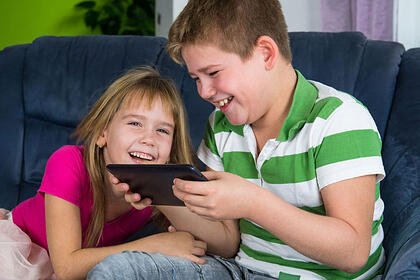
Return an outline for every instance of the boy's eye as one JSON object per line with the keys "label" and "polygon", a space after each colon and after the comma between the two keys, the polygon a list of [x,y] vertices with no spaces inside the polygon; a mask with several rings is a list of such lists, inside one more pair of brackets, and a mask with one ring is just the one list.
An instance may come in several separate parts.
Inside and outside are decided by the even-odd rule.
{"label": "boy's eye", "polygon": [[208,75],[211,77],[215,76],[219,71],[212,71],[214,72],[210,72]]}

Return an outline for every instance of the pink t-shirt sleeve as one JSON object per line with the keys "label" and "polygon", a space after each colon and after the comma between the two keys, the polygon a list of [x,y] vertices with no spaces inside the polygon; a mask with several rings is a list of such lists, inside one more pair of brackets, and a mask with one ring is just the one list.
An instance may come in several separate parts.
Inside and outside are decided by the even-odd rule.
{"label": "pink t-shirt sleeve", "polygon": [[88,180],[87,172],[83,162],[83,148],[78,146],[64,146],[54,152],[47,162],[43,179],[40,187],[39,192],[49,194],[63,199],[81,208],[81,204],[84,188],[81,186],[86,186],[86,180]]}
{"label": "pink t-shirt sleeve", "polygon": [[[32,241],[47,249],[48,247],[46,236],[45,220],[44,193],[58,197],[75,205],[80,209],[80,218],[82,229],[82,234],[84,239],[91,217],[91,211],[93,200],[88,173],[83,162],[83,146],[69,146],[62,147],[52,154],[47,163],[41,185],[38,191],[37,195],[19,204],[13,211],[13,221],[31,237]],[[141,210],[134,209],[111,221],[104,224],[103,234],[98,246],[107,246],[121,243],[145,225],[150,219],[152,211],[151,206]]]}

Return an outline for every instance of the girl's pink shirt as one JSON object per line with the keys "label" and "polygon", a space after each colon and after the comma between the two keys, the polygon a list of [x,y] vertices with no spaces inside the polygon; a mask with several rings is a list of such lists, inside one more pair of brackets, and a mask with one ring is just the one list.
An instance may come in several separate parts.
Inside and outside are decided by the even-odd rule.
{"label": "girl's pink shirt", "polygon": [[[82,229],[82,237],[85,238],[91,215],[91,211],[93,199],[93,195],[90,188],[90,181],[87,170],[83,162],[83,155],[84,149],[80,146],[72,146],[68,145],[60,148],[50,157],[47,163],[41,185],[36,195],[22,202],[14,208],[12,212],[13,222],[23,230],[31,239],[34,242],[48,250],[46,232],[44,194],[54,195],[79,207]],[[133,208],[128,212],[117,218],[109,222],[105,223],[101,239],[97,247],[107,246],[119,244],[135,233],[149,221],[151,216],[152,210],[151,206],[141,210],[137,210]]]}

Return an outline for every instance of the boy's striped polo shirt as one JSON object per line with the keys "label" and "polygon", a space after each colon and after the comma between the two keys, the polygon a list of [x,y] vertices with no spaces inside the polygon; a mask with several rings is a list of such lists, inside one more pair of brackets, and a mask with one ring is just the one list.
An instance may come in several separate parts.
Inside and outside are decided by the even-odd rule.
{"label": "boy's striped polo shirt", "polygon": [[[349,274],[326,266],[301,254],[258,225],[246,219],[240,219],[241,245],[236,258],[237,263],[255,271],[263,272],[280,279],[368,279],[380,272],[384,259],[384,253],[382,248],[383,232],[381,224],[384,205],[379,194],[379,182],[385,175],[381,157],[381,139],[373,119],[366,108],[358,101],[349,95],[317,82],[309,82],[298,72],[298,79],[290,111],[277,138],[269,140],[256,157],[257,146],[254,134],[250,125],[232,125],[220,110],[216,109],[210,116],[205,135],[198,151],[199,157],[210,169],[234,173],[272,192],[297,207],[316,214],[326,215],[320,191],[324,187],[336,182],[359,176],[377,174],[376,200],[372,224],[372,235],[370,257],[364,268],[359,273]],[[269,204],[266,211],[270,211]]]}

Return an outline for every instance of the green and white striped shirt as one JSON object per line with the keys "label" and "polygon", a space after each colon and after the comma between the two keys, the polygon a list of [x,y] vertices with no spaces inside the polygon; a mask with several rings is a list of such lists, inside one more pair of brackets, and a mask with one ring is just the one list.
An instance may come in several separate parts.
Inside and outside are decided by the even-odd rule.
{"label": "green and white striped shirt", "polygon": [[267,141],[257,158],[257,147],[256,140],[250,125],[232,126],[220,110],[216,109],[210,116],[205,135],[198,151],[199,158],[209,167],[214,170],[234,173],[272,192],[297,207],[316,214],[325,215],[325,210],[320,192],[322,188],[333,183],[355,177],[372,174],[377,174],[376,200],[372,226],[372,236],[370,256],[366,266],[358,273],[350,274],[331,268],[301,254],[258,225],[246,219],[240,219],[241,245],[236,258],[237,263],[252,270],[268,274],[279,279],[367,279],[375,277],[381,269],[384,262],[384,254],[382,246],[383,232],[381,224],[384,205],[379,193],[379,181],[383,179],[385,174],[381,157],[381,140],[373,119],[367,109],[352,96],[317,82],[308,82],[297,70],[298,78],[291,109],[277,138]]}

